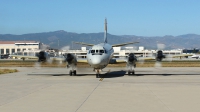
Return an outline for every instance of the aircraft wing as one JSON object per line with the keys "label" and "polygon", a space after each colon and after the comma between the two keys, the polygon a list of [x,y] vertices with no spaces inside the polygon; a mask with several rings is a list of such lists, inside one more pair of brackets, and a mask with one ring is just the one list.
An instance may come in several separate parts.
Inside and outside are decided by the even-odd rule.
{"label": "aircraft wing", "polygon": [[127,62],[127,59],[125,58],[114,58],[110,59],[110,64],[117,63],[123,63]]}
{"label": "aircraft wing", "polygon": [[31,56],[19,55],[8,55],[11,57],[22,58],[33,59],[37,59],[39,58],[35,56]]}
{"label": "aircraft wing", "polygon": [[116,47],[123,46],[136,43],[140,43],[138,42],[130,42],[128,43],[116,44],[112,45],[112,47]]}
{"label": "aircraft wing", "polygon": [[[179,55],[166,55],[166,58],[172,57],[171,58],[181,57],[192,56],[192,54],[181,54]],[[140,57],[136,59],[140,60],[155,60],[157,58],[155,57]]]}
{"label": "aircraft wing", "polygon": [[[182,54],[180,55],[166,55],[166,58],[172,58],[181,57],[192,56],[192,54]],[[155,57],[140,57],[136,59],[140,61],[141,60],[155,60],[157,58]]]}
{"label": "aircraft wing", "polygon": [[89,46],[94,46],[94,44],[89,44],[81,42],[74,42],[75,44],[79,44]]}
{"label": "aircraft wing", "polygon": [[[32,56],[18,55],[8,55],[11,57],[21,58],[22,60],[22,58],[29,59],[38,59],[38,57],[36,56]],[[50,57],[50,60],[63,61],[66,59],[63,57]]]}
{"label": "aircraft wing", "polygon": [[192,56],[192,54],[181,54],[179,55],[172,55],[173,58],[178,57],[183,57]]}
{"label": "aircraft wing", "polygon": [[50,57],[50,60],[63,61],[65,61],[65,58],[63,57]]}
{"label": "aircraft wing", "polygon": [[138,61],[145,60],[155,60],[155,57],[141,57],[137,58]]}
{"label": "aircraft wing", "polygon": [[126,59],[122,60],[118,60],[117,58],[116,63],[123,63],[128,61]]}
{"label": "aircraft wing", "polygon": [[77,62],[82,63],[87,63],[87,59],[85,58],[77,58]]}
{"label": "aircraft wing", "polygon": [[[114,63],[116,64],[121,63],[126,63],[127,62],[127,58],[120,58],[122,59],[118,58],[111,59],[111,62],[112,60],[111,64]],[[155,60],[155,57],[141,57],[136,59],[139,61],[141,61],[144,60],[142,61],[149,60]]]}

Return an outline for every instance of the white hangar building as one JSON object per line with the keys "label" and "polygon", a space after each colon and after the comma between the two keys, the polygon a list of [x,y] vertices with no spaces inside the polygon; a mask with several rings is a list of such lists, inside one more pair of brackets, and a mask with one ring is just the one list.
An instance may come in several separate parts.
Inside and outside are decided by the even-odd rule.
{"label": "white hangar building", "polygon": [[0,41],[0,54],[11,54],[17,52],[21,52],[27,50],[37,50],[41,48],[42,44],[40,42],[32,41]]}

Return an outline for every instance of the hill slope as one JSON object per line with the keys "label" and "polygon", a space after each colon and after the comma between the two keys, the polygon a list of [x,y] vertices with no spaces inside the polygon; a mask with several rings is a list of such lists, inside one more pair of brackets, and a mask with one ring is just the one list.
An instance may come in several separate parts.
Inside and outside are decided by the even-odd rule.
{"label": "hill slope", "polygon": [[[103,42],[104,33],[103,32],[99,33],[81,33],[81,34],[63,31],[64,30],[60,30],[60,31],[49,32],[37,33],[26,34],[20,35],[4,34],[0,34],[0,40],[10,41],[21,40],[30,40],[39,41],[48,45],[49,45],[54,48],[60,48],[64,46],[68,46],[72,47],[72,41],[79,42],[83,42],[96,44],[102,42]],[[157,43],[162,43],[166,45],[166,49],[186,48],[192,49],[193,48],[200,48],[200,43],[199,45],[200,39],[200,35],[193,34],[189,34],[177,36],[172,36],[168,35],[161,37],[147,37],[131,35],[114,35],[108,34],[108,42],[111,44],[125,43],[126,42],[138,41],[141,43],[133,45],[136,46],[144,46],[145,48],[152,49],[156,49],[157,47]],[[80,48],[80,45],[74,45],[73,43],[73,48]]]}

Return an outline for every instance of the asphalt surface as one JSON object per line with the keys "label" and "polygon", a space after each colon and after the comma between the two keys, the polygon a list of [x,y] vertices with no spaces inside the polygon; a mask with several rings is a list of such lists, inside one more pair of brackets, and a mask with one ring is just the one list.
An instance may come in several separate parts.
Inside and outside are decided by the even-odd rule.
{"label": "asphalt surface", "polygon": [[[171,67],[138,68],[134,69],[136,74],[132,76],[128,76],[126,72],[126,68],[107,68],[102,71],[102,78],[96,78],[92,68],[77,68],[77,76],[69,76],[68,74],[69,70],[65,68],[51,68],[29,67],[11,67],[14,69],[18,69],[20,72],[0,75],[0,112],[200,112],[200,68],[196,67],[184,67],[170,68]],[[9,67],[0,67],[4,69]]]}

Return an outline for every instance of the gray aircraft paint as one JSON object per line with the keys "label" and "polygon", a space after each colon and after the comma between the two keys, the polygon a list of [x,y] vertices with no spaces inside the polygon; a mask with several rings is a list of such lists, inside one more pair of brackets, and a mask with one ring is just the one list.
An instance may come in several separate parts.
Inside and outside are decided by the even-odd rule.
{"label": "gray aircraft paint", "polygon": [[[105,19],[105,24],[104,22],[105,26],[104,41],[104,43],[102,43],[92,46],[88,53],[87,54],[87,58],[88,64],[92,67],[96,69],[102,69],[106,67],[109,63],[111,58],[113,57],[114,51],[112,45],[108,44],[107,41],[107,19]],[[101,51],[103,52],[100,52]]]}
{"label": "gray aircraft paint", "polygon": [[[109,63],[111,58],[112,58],[114,51],[111,45],[106,43],[101,43],[96,45],[95,45],[91,48],[87,54],[87,60],[90,66],[96,69],[102,69],[106,67]],[[104,50],[104,52],[102,53],[99,52],[100,50]],[[90,51],[94,50],[95,52],[93,53]],[[98,52],[96,52],[97,50]]]}

